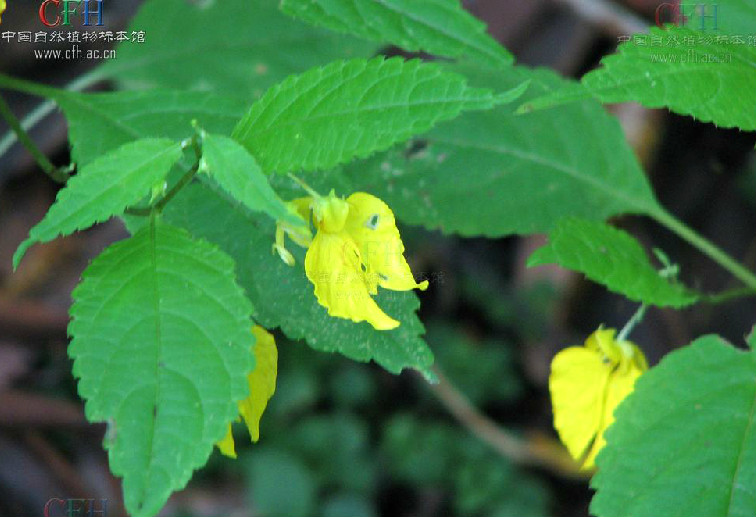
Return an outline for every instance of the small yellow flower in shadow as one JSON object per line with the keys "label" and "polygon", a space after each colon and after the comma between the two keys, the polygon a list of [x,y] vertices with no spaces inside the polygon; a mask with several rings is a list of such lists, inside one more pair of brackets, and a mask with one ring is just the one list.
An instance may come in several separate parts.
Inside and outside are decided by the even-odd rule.
{"label": "small yellow flower in shadow", "polygon": [[[329,315],[358,322],[366,321],[379,330],[389,330],[401,324],[383,312],[372,297],[378,293],[378,287],[401,291],[417,288],[426,290],[428,281],[417,283],[404,257],[404,248],[392,211],[381,199],[366,193],[357,192],[344,199],[336,196],[333,191],[327,196],[322,196],[303,185],[311,195],[290,202],[291,209],[308,221],[310,214],[317,233],[309,245],[305,260],[305,271],[308,278],[314,285],[317,301],[327,309]],[[279,224],[275,248],[287,264],[293,264],[293,256],[283,248],[284,231],[300,244],[307,239],[294,235]]]}
{"label": "small yellow flower in shadow", "polygon": [[[256,341],[253,351],[256,362],[255,368],[248,376],[249,396],[238,403],[240,414],[246,424],[252,441],[256,443],[259,439],[259,423],[268,401],[275,391],[277,372],[277,350],[273,336],[260,326],[256,326],[251,329]],[[231,428],[229,423],[226,436],[216,444],[221,453],[232,458],[236,458],[235,446]]]}
{"label": "small yellow flower in shadow", "polygon": [[6,8],[6,0],[0,0],[0,24],[2,21],[1,17],[4,12],[5,12]]}
{"label": "small yellow flower in shadow", "polygon": [[599,329],[587,338],[583,347],[570,347],[559,352],[552,361],[549,385],[553,409],[554,425],[571,456],[580,463],[583,470],[595,468],[595,457],[605,444],[604,432],[614,421],[614,410],[632,391],[636,380],[648,367],[645,357],[640,349],[630,341],[615,341],[615,329]]}

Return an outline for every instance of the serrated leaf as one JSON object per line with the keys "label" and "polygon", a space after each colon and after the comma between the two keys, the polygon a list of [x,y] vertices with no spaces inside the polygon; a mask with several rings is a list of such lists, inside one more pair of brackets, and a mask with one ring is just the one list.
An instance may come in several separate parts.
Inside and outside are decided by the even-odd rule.
{"label": "serrated leaf", "polygon": [[528,261],[528,267],[556,263],[566,268],[584,273],[590,279],[604,285],[610,290],[623,295],[632,300],[652,305],[680,307],[694,303],[699,299],[699,295],[678,283],[671,282],[660,275],[650,263],[646,254],[638,242],[628,233],[600,222],[569,218],[560,222],[549,235],[549,241],[547,245],[535,251]]}
{"label": "serrated leaf", "polygon": [[118,59],[107,61],[95,72],[97,77],[116,78],[120,87],[130,89],[164,88],[207,91],[240,97],[249,101],[258,97],[270,86],[290,74],[342,58],[371,56],[377,50],[375,45],[296,22],[279,13],[276,0],[227,0],[211,2],[187,2],[183,0],[151,0],[144,3],[130,24],[128,35],[140,30],[144,35],[144,42],[125,41],[116,48]]}
{"label": "serrated leaf", "polygon": [[65,187],[60,190],[55,201],[41,222],[32,228],[29,236],[19,247],[13,257],[14,270],[28,248],[36,242],[48,242],[59,236],[67,235],[120,214],[128,207],[136,203],[145,196],[154,185],[162,181],[181,156],[181,145],[173,140],[145,138],[122,146],[102,156],[82,169],[66,183]]}
{"label": "serrated leaf", "polygon": [[[576,216],[596,220],[622,213],[649,213],[659,208],[650,187],[618,123],[597,102],[589,100],[541,113],[516,116],[510,106],[466,114],[435,129],[405,148],[397,148],[368,160],[349,165],[340,175],[327,174],[326,181],[345,176],[354,190],[366,190],[384,199],[404,222],[469,236],[478,235],[495,236],[547,232],[564,216]],[[571,83],[546,70],[535,70],[522,67],[509,67],[496,72],[470,68],[460,68],[476,85],[489,86],[506,90],[530,79],[524,100],[564,88]],[[573,139],[580,134],[579,144]]]}
{"label": "serrated leaf", "polygon": [[696,43],[677,46],[640,46],[632,40],[621,45],[618,52],[603,59],[601,68],[587,74],[581,81],[591,93],[605,103],[633,101],[648,107],[666,107],[674,112],[691,116],[705,122],[712,122],[723,127],[738,127],[744,130],[756,130],[756,70],[756,47],[746,44],[718,43],[710,36],[710,42],[698,42],[703,37],[700,32],[685,28],[663,30],[652,28],[649,37],[666,38],[673,36],[681,40],[691,37]]}
{"label": "serrated leaf", "polygon": [[302,169],[311,170],[328,168],[356,157],[363,157],[431,128],[438,122],[455,117],[464,110],[483,109],[516,99],[523,92],[523,84],[517,84],[508,94],[494,95],[493,91],[468,87],[465,78],[433,64],[399,58],[386,59],[380,57],[369,60],[340,61],[293,76],[273,87],[255,103],[235,128],[233,136],[255,156],[265,172],[285,173]]}
{"label": "serrated leaf", "polygon": [[255,160],[245,148],[232,139],[224,136],[207,134],[203,136],[202,157],[200,171],[207,171],[227,193],[253,211],[263,211],[275,220],[290,220],[295,224],[300,223],[289,212],[286,206],[271,187],[266,177]]}
{"label": "serrated leaf", "polygon": [[229,133],[245,108],[244,102],[231,98],[222,97],[206,93],[173,91],[121,92],[98,94],[85,94],[52,89],[47,95],[58,103],[65,113],[69,126],[69,138],[72,148],[72,160],[81,167],[106,152],[130,141],[146,137],[163,137],[182,139],[192,133],[191,122],[196,119],[202,127],[210,132]]}
{"label": "serrated leaf", "polygon": [[591,506],[592,513],[600,517],[746,517],[756,514],[756,430],[754,424],[756,401],[756,356],[753,351],[744,352],[727,345],[719,336],[706,336],[666,356],[661,363],[640,377],[633,393],[617,408],[615,424],[607,431],[607,445],[597,457],[598,471],[591,484],[597,491]]}
{"label": "serrated leaf", "polygon": [[457,0],[434,0],[419,2],[396,0],[281,0],[281,8],[285,13],[319,26],[323,26],[342,33],[353,34],[376,42],[393,44],[408,51],[423,52],[449,57],[466,57],[480,64],[491,66],[503,66],[513,63],[513,58],[507,51],[485,32],[485,25],[464,10]]}
{"label": "serrated leaf", "polygon": [[603,58],[601,67],[585,75],[582,80],[583,89],[572,88],[543,97],[521,107],[520,112],[546,108],[583,98],[592,95],[603,103],[636,102],[651,108],[665,107],[676,113],[691,116],[703,122],[712,122],[721,127],[737,127],[744,130],[756,130],[756,98],[750,93],[756,90],[756,47],[747,43],[746,36],[739,37],[743,42],[733,43],[733,37],[725,35],[711,36],[692,29],[680,27],[665,29],[652,28],[649,36],[639,36],[645,43],[641,44],[634,40],[623,43],[616,53]]}
{"label": "serrated leaf", "polygon": [[69,334],[73,337],[69,348],[80,395],[85,399],[87,420],[110,423],[112,436],[108,446],[111,471],[123,478],[124,498],[129,514],[145,517],[156,515],[172,491],[183,488],[194,470],[205,464],[214,444],[225,435],[228,423],[238,415],[237,401],[248,395],[246,377],[253,365],[250,350],[254,343],[250,329],[251,305],[234,281],[234,262],[210,243],[194,240],[184,231],[153,220],[148,226],[130,238],[112,245],[91,263],[83,275],[82,283],[74,290]]}
{"label": "serrated leaf", "polygon": [[69,126],[72,161],[81,167],[103,154],[128,142],[146,137],[164,137],[180,140],[192,133],[191,124],[195,119],[207,132],[229,133],[248,106],[245,102],[233,97],[225,97],[203,92],[157,90],[140,92],[80,93],[32,83],[27,83],[23,90],[54,100],[64,112]]}
{"label": "serrated leaf", "polygon": [[421,336],[425,331],[415,312],[420,304],[414,292],[399,292],[383,290],[376,299],[378,304],[385,312],[402,324],[392,331],[377,331],[368,323],[357,323],[328,316],[326,309],[317,303],[312,285],[304,275],[304,250],[291,243],[288,248],[296,258],[296,265],[290,268],[271,252],[274,234],[274,225],[270,220],[245,210],[243,206],[229,202],[201,185],[190,185],[165,207],[165,216],[169,221],[186,228],[193,234],[216,243],[234,258],[238,265],[240,283],[245,289],[255,308],[254,318],[267,328],[280,327],[290,339],[304,339],[314,349],[327,352],[338,352],[352,359],[365,362],[373,360],[392,373],[398,373],[405,368],[415,368],[431,379],[432,354]]}

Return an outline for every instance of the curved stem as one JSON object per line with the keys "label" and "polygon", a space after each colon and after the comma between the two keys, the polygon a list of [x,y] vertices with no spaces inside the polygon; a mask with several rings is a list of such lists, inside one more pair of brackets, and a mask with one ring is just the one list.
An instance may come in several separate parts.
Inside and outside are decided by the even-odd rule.
{"label": "curved stem", "polygon": [[712,259],[751,289],[756,291],[756,275],[747,269],[722,250],[690,228],[665,210],[660,208],[649,215],[658,222],[672,231]]}
{"label": "curved stem", "polygon": [[722,303],[741,298],[756,296],[756,290],[749,287],[744,287],[740,288],[729,289],[719,293],[706,295],[700,300],[705,303],[716,304]]}
{"label": "curved stem", "polygon": [[68,179],[68,175],[65,171],[54,166],[52,163],[33,141],[29,135],[23,128],[21,124],[2,95],[0,95],[0,114],[6,121],[11,128],[16,137],[29,152],[39,166],[50,178],[59,183],[64,183]]}
{"label": "curved stem", "polygon": [[424,383],[433,393],[445,408],[465,427],[480,440],[490,446],[500,454],[516,463],[540,467],[570,478],[585,478],[590,475],[580,471],[578,466],[561,445],[535,438],[523,438],[502,427],[480,412],[437,368],[432,369],[439,380],[437,384]]}
{"label": "curved stem", "polygon": [[[4,75],[0,74],[0,86],[34,95],[45,96],[51,91],[50,87],[39,85],[34,86],[36,83],[14,79]],[[37,124],[55,109],[55,103],[49,99],[41,103],[21,120],[20,125],[26,132]],[[80,91],[103,79],[96,69],[88,73],[67,84],[64,89],[70,91]],[[12,146],[17,140],[17,132],[10,130],[0,140],[0,157],[2,157]]]}
{"label": "curved stem", "polygon": [[194,166],[184,174],[165,196],[154,205],[154,211],[160,212],[173,197],[185,186],[190,182],[198,171],[199,167],[199,162],[196,162]]}
{"label": "curved stem", "polygon": [[621,330],[617,336],[616,341],[625,341],[634,328],[641,322],[648,308],[648,306],[642,303],[639,308]]}

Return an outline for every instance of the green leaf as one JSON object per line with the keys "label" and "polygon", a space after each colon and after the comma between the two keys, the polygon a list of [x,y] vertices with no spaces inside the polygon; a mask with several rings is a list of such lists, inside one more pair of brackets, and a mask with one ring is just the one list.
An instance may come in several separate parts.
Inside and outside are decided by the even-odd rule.
{"label": "green leaf", "polygon": [[590,279],[604,285],[610,290],[623,295],[632,300],[652,305],[680,307],[694,303],[699,299],[699,295],[678,283],[671,282],[660,275],[650,263],[646,254],[638,242],[628,233],[603,223],[571,218],[560,222],[549,235],[549,244],[535,251],[528,261],[528,267],[556,263],[566,268],[584,273]]}
{"label": "green leaf", "polygon": [[266,177],[255,160],[247,151],[236,142],[230,138],[218,135],[203,134],[202,158],[200,165],[200,171],[207,171],[227,193],[253,211],[260,211],[266,213],[275,220],[289,220],[296,224],[302,224],[288,210],[285,204],[271,187]]}
{"label": "green leaf", "polygon": [[603,103],[636,102],[651,108],[665,107],[676,113],[691,116],[703,122],[712,122],[721,127],[737,127],[744,130],[756,130],[756,98],[749,93],[756,90],[756,47],[747,43],[747,37],[742,35],[741,42],[733,42],[734,36],[721,35],[713,36],[683,27],[665,29],[652,28],[650,35],[638,36],[644,43],[633,40],[623,43],[616,53],[602,59],[603,66],[585,75],[582,80],[583,89],[572,88],[537,99],[521,107],[520,112],[550,107],[592,95]]}
{"label": "green leaf", "polygon": [[586,75],[581,81],[591,93],[605,103],[634,101],[648,107],[667,107],[672,111],[725,127],[738,127],[744,130],[756,130],[756,97],[752,94],[756,89],[756,47],[747,44],[717,43],[711,35],[711,42],[698,42],[703,36],[700,32],[684,28],[663,30],[652,28],[649,42],[656,38],[662,41],[673,36],[682,41],[689,37],[693,44],[646,46],[638,45],[632,40],[620,46],[618,53],[604,58],[602,67]]}
{"label": "green leaf", "polygon": [[58,193],[56,200],[40,223],[32,228],[29,236],[19,247],[13,257],[14,270],[28,248],[35,243],[51,241],[58,236],[67,235],[120,214],[128,207],[136,203],[149,193],[152,187],[162,182],[172,167],[181,157],[181,145],[169,139],[142,139],[122,146],[102,156],[81,169]]}
{"label": "green leaf", "polygon": [[744,517],[756,514],[756,428],[754,424],[756,401],[756,356],[753,351],[744,352],[727,345],[719,336],[706,336],[667,356],[657,365],[638,379],[634,392],[617,408],[615,422],[607,432],[607,445],[597,457],[598,471],[591,484],[597,491],[591,506],[592,513],[600,517],[646,517],[654,515],[669,517]]}
{"label": "green leaf", "polygon": [[464,10],[457,0],[428,0],[421,2],[394,0],[282,0],[281,9],[286,13],[316,25],[323,26],[339,32],[356,35],[376,42],[393,44],[408,51],[423,52],[454,58],[465,57],[487,66],[504,66],[513,63],[513,57],[485,31],[485,25]]}
{"label": "green leaf", "polygon": [[245,106],[241,101],[205,93],[172,91],[122,92],[99,94],[85,94],[56,90],[50,96],[63,110],[69,123],[69,138],[72,148],[72,160],[82,166],[110,150],[130,141],[145,137],[164,137],[181,139],[191,134],[191,122],[196,119],[204,129],[212,132],[229,133],[239,116],[244,112]]}
{"label": "green leaf", "polygon": [[278,11],[276,0],[226,0],[214,2],[187,2],[183,0],[151,0],[144,3],[130,25],[129,31],[144,31],[144,42],[125,41],[116,48],[117,59],[108,61],[95,72],[98,77],[116,78],[120,87],[128,89],[164,88],[209,91],[243,98],[248,101],[257,98],[270,86],[290,74],[342,58],[371,56],[375,53],[376,45],[307,26],[289,19]]}
{"label": "green leaf", "polygon": [[124,497],[129,514],[148,517],[156,514],[173,491],[183,488],[194,470],[205,464],[215,442],[224,437],[229,422],[238,415],[237,401],[248,395],[246,376],[252,367],[251,305],[234,280],[234,262],[210,243],[192,240],[186,232],[154,220],[131,238],[110,246],[84,270],[82,283],[74,290],[69,333],[73,338],[68,352],[74,361],[73,374],[79,378],[79,393],[86,401],[86,416],[91,422],[109,422],[113,436],[107,445],[112,473],[123,477]]}
{"label": "green leaf", "polygon": [[302,169],[309,170],[328,168],[356,157],[363,157],[431,128],[438,122],[455,117],[464,110],[491,108],[494,104],[513,101],[523,92],[523,85],[519,83],[508,93],[497,96],[488,90],[467,87],[465,78],[436,65],[399,58],[379,59],[340,61],[290,77],[272,88],[253,105],[234,130],[233,136],[255,156],[265,172],[285,173]]}
{"label": "green leaf", "polygon": [[[546,232],[564,216],[576,216],[596,220],[622,213],[649,213],[658,208],[650,187],[616,120],[594,101],[589,100],[544,112],[515,117],[511,107],[503,106],[487,111],[468,113],[435,129],[411,144],[347,167],[344,172],[353,189],[367,191],[384,199],[402,221],[467,236],[484,235],[493,237],[515,233],[524,234]],[[534,70],[522,67],[509,67],[496,72],[470,68],[462,69],[475,85],[507,89],[530,79],[530,86],[523,99],[533,98],[565,87],[571,83],[546,70]],[[580,135],[579,142],[572,137]]]}
{"label": "green leaf", "polygon": [[433,361],[433,355],[421,337],[424,329],[415,312],[420,304],[414,292],[381,291],[376,300],[378,304],[387,314],[401,322],[400,326],[390,331],[377,331],[367,322],[357,323],[328,316],[326,309],[317,303],[313,286],[306,277],[304,271],[304,250],[290,243],[288,248],[297,260],[294,267],[287,266],[271,250],[275,231],[272,221],[246,210],[244,206],[224,199],[220,194],[201,185],[190,185],[167,205],[164,213],[166,218],[173,223],[186,228],[194,235],[214,242],[235,259],[238,266],[240,283],[245,289],[255,308],[254,319],[267,328],[280,327],[290,339],[304,339],[314,349],[326,352],[338,352],[354,360],[365,362],[373,360],[392,373],[398,373],[405,368],[415,368],[431,379],[430,367]]}

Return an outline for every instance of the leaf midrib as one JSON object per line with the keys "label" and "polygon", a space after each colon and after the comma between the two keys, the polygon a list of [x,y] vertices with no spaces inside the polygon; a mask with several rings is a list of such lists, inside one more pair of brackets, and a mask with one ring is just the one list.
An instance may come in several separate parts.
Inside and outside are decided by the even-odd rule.
{"label": "leaf midrib", "polygon": [[498,145],[488,145],[478,142],[467,142],[452,138],[436,137],[433,141],[453,146],[491,152],[505,156],[512,156],[541,165],[552,168],[607,194],[611,197],[620,200],[637,209],[639,214],[652,215],[658,207],[652,197],[646,200],[631,198],[623,195],[622,191],[612,190],[604,183],[589,175],[581,175],[579,170],[566,166],[561,163],[545,159],[539,155]]}
{"label": "leaf midrib", "polygon": [[156,350],[157,360],[155,364],[155,394],[153,400],[154,408],[154,412],[150,422],[151,429],[148,434],[149,440],[149,460],[146,473],[146,482],[141,488],[139,501],[140,506],[144,504],[147,492],[146,488],[149,484],[153,467],[154,460],[156,456],[154,448],[155,442],[154,438],[159,409],[158,405],[160,394],[160,381],[161,377],[160,373],[162,335],[161,330],[161,317],[159,289],[158,281],[159,277],[157,269],[156,230],[156,221],[153,215],[150,220],[149,236],[150,258],[150,272],[153,279],[152,285],[153,303],[153,309],[155,312],[155,328]]}
{"label": "leaf midrib", "polygon": [[732,482],[729,487],[730,491],[727,508],[726,515],[728,517],[732,515],[732,509],[736,492],[735,488],[737,479],[743,463],[744,453],[749,435],[750,436],[756,414],[756,391],[755,389],[751,403],[748,420],[738,452],[738,457],[732,479]]}

